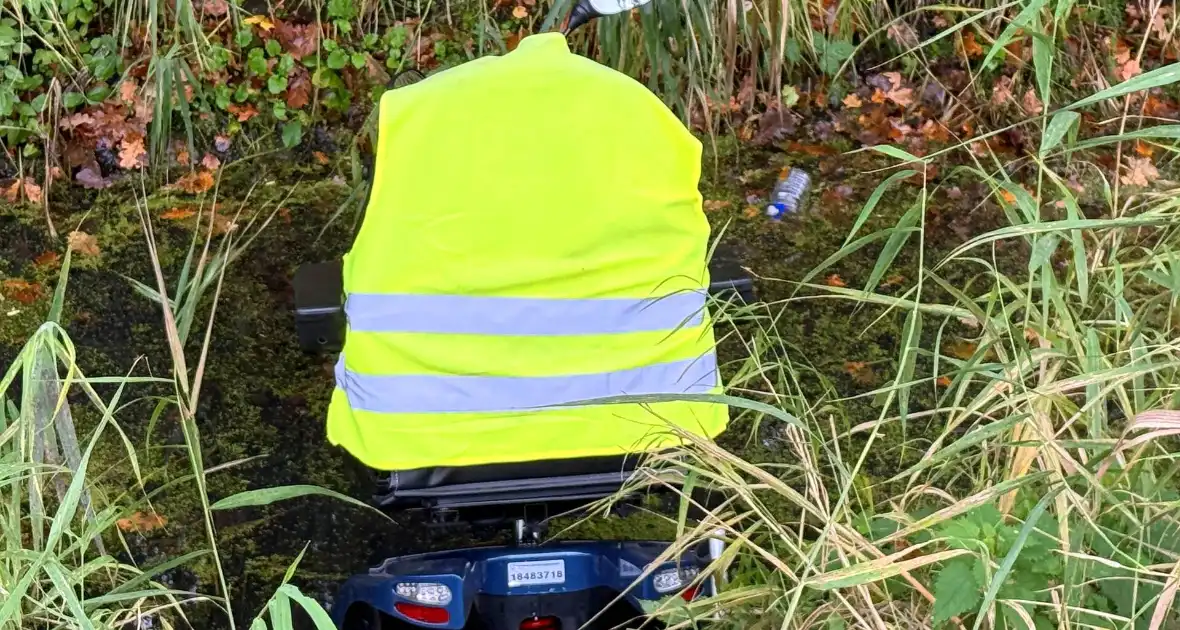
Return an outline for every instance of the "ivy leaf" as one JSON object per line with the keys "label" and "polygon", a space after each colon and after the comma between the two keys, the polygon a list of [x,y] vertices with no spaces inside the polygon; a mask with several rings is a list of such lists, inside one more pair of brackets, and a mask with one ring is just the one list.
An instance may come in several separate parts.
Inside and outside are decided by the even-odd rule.
{"label": "ivy leaf", "polygon": [[279,56],[282,52],[281,44],[275,39],[268,39],[265,45],[266,53],[273,57]]}
{"label": "ivy leaf", "polygon": [[343,50],[338,48],[332,51],[327,60],[328,67],[334,70],[338,70],[344,68],[347,64],[349,60],[349,55]]}
{"label": "ivy leaf", "polygon": [[77,92],[66,92],[63,96],[63,103],[66,108],[74,108],[86,102],[86,96]]}
{"label": "ivy leaf", "polygon": [[932,625],[936,626],[962,613],[973,609],[978,606],[981,599],[980,587],[972,567],[973,560],[966,558],[956,558],[945,565],[938,573],[934,587],[934,601]]}
{"label": "ivy leaf", "polygon": [[302,139],[302,124],[297,120],[293,120],[283,125],[282,130],[282,141],[285,147],[290,148],[299,144]]}

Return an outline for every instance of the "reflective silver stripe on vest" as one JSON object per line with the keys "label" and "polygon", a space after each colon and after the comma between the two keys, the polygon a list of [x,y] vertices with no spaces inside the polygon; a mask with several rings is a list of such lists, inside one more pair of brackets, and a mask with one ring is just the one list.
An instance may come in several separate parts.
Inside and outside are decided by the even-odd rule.
{"label": "reflective silver stripe on vest", "polygon": [[342,354],[336,366],[336,382],[346,393],[351,409],[382,413],[433,413],[498,412],[534,409],[625,395],[676,394],[680,393],[697,394],[707,393],[718,384],[716,355],[711,351],[702,357],[612,372],[561,376],[523,377],[430,375],[374,375],[362,374],[346,369]]}
{"label": "reflective silver stripe on vest", "polygon": [[704,291],[684,292],[644,299],[553,299],[454,295],[374,294],[355,293],[348,296],[345,308],[350,330],[365,332],[464,334],[519,336],[556,335],[589,335],[657,331],[699,326],[703,320],[706,296]]}

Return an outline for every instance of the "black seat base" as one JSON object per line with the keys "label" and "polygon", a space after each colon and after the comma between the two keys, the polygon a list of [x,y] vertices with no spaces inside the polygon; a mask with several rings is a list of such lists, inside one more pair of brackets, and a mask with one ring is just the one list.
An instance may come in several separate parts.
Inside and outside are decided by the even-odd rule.
{"label": "black seat base", "polygon": [[378,506],[393,509],[423,508],[446,511],[470,508],[551,503],[590,502],[614,494],[622,487],[638,465],[641,455],[634,455],[507,463],[460,467],[439,467],[381,473],[375,500]]}

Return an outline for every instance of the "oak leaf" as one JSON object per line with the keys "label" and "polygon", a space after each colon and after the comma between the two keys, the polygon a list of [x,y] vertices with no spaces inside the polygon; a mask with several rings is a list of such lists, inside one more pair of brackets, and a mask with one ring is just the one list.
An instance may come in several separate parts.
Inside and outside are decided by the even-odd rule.
{"label": "oak leaf", "polygon": [[182,191],[192,194],[198,194],[209,190],[214,186],[215,181],[211,173],[206,170],[200,170],[188,174],[179,179],[174,185]]}
{"label": "oak leaf", "polygon": [[143,135],[136,132],[130,132],[124,136],[120,145],[119,156],[119,166],[124,169],[132,169],[137,168],[143,164],[146,151]]}

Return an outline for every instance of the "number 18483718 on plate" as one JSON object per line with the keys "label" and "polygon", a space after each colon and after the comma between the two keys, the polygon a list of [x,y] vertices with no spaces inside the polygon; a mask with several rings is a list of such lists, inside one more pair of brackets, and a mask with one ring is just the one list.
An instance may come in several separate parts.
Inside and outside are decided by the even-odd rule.
{"label": "number 18483718 on plate", "polygon": [[507,569],[508,584],[510,588],[525,586],[565,584],[565,565],[564,560],[551,560],[549,561],[519,562],[509,563]]}

